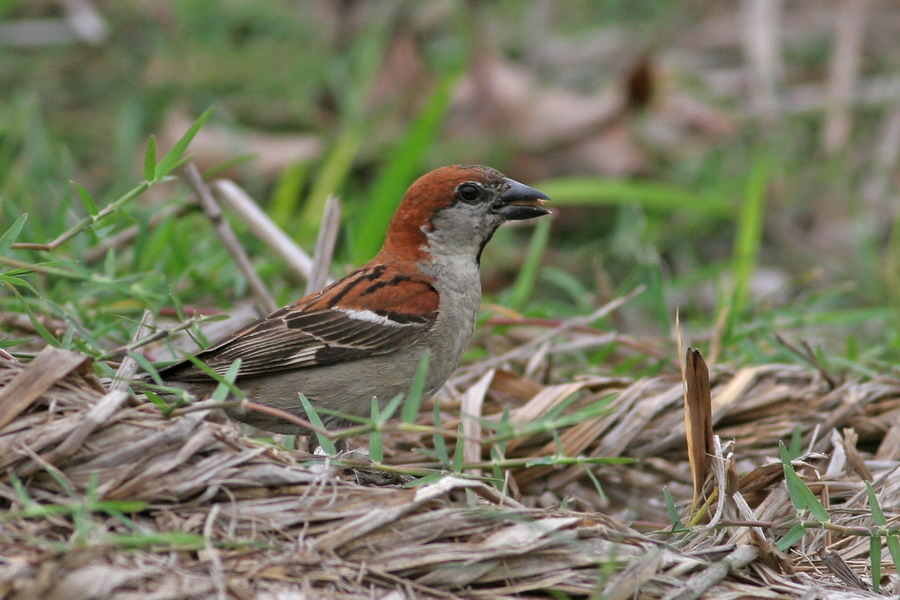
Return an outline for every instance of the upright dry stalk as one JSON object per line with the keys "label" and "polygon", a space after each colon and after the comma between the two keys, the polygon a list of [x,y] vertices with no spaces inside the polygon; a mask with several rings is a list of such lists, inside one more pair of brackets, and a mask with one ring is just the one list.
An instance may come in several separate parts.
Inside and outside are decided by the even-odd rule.
{"label": "upright dry stalk", "polygon": [[867,0],[842,0],[835,16],[836,33],[836,41],[831,61],[828,85],[828,96],[822,144],[823,151],[828,156],[833,156],[845,146],[852,128],[852,102],[857,88],[865,24],[865,13]]}
{"label": "upright dry stalk", "polygon": [[775,121],[780,111],[778,91],[783,72],[781,60],[781,26],[783,7],[782,0],[744,0],[743,5],[744,26],[743,31],[743,48],[748,65],[749,85],[753,109],[764,121],[771,124]]}
{"label": "upright dry stalk", "polygon": [[221,208],[216,201],[197,168],[193,163],[188,163],[184,170],[187,181],[194,190],[199,202],[210,219],[217,233],[223,244],[232,256],[238,268],[246,278],[256,298],[262,314],[271,312],[279,307],[253,268],[247,255],[230,225],[225,218]]}

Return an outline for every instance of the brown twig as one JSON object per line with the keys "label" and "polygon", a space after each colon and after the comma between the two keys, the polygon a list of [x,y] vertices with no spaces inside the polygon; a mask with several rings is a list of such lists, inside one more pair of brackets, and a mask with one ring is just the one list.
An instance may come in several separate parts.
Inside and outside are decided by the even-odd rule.
{"label": "brown twig", "polygon": [[286,411],[270,406],[250,401],[243,401],[242,406],[247,410],[276,417],[294,424],[330,439],[334,439],[337,432],[331,432],[326,429],[318,427],[307,420]]}
{"label": "brown twig", "polygon": [[307,295],[324,287],[328,281],[330,268],[338,234],[342,209],[341,201],[336,195],[331,195],[327,198],[314,252],[312,269],[309,275],[306,290]]}
{"label": "brown twig", "polygon": [[[206,317],[192,317],[173,327],[158,330],[151,334],[141,337],[137,337],[130,343],[116,348],[98,358],[98,360],[105,361],[121,356],[125,356],[130,352],[147,345],[149,343],[163,339],[169,336],[174,332],[184,330],[208,320]],[[145,332],[146,328],[139,328],[138,332]]]}
{"label": "brown twig", "polygon": [[262,314],[274,311],[278,306],[274,299],[254,270],[248,257],[223,213],[197,168],[192,162],[185,164],[184,172],[188,182],[195,192],[199,202],[210,219],[218,235],[239,269],[247,279],[261,310]]}
{"label": "brown twig", "polygon": [[265,243],[280,256],[299,275],[306,280],[310,279],[313,268],[313,260],[285,234],[244,190],[232,181],[221,179],[214,181],[211,185],[220,199],[245,222],[255,236]]}
{"label": "brown twig", "polygon": [[773,335],[779,343],[806,362],[818,371],[828,384],[831,389],[835,389],[839,384],[837,380],[826,370],[824,365],[817,358],[814,351],[807,341],[802,341],[803,347],[799,347],[786,339],[781,333],[776,331]]}

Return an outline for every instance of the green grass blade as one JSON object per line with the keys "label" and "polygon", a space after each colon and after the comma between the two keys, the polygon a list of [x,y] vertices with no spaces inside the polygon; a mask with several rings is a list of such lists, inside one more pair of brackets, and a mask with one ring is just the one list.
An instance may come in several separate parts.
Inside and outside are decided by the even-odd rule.
{"label": "green grass blade", "polygon": [[124,549],[135,549],[151,547],[156,547],[183,551],[204,549],[208,541],[201,535],[182,531],[150,532],[145,531],[138,534],[110,534],[104,537],[104,543]]}
{"label": "green grass blade", "polygon": [[[370,434],[369,455],[372,461],[377,462],[383,462],[383,438],[380,429],[376,426],[376,429]],[[371,420],[375,425],[380,424],[379,407],[377,398],[373,397],[371,401]]]}
{"label": "green grass blade", "polygon": [[[76,500],[79,498],[77,493],[63,473],[56,468],[51,466],[45,469],[52,479],[54,479],[59,486],[71,499]],[[91,496],[90,485],[90,480],[86,495]]]}
{"label": "green grass blade", "polygon": [[224,402],[227,398],[231,389],[234,387],[234,383],[239,372],[241,361],[240,357],[232,362],[224,376],[224,381],[222,381],[218,384],[211,397],[214,401],[219,403]]}
{"label": "green grass blade", "polygon": [[547,248],[552,221],[550,218],[543,218],[538,221],[534,229],[527,253],[514,284],[507,305],[514,310],[521,311],[533,292],[542,260]]}
{"label": "green grass blade", "polygon": [[[241,398],[244,396],[243,392],[233,384],[233,379],[228,381],[227,377],[212,369],[204,362],[195,355],[189,355],[185,358],[219,384],[214,392],[213,396],[218,398],[219,389],[223,386],[232,393]],[[233,362],[227,373],[231,373],[234,366]],[[239,358],[234,362],[239,362]]]}
{"label": "green grass blade", "polygon": [[185,152],[190,143],[200,129],[210,117],[214,109],[210,107],[200,115],[188,130],[176,143],[160,161],[156,167],[154,181],[158,181],[167,175],[183,161]]}
{"label": "green grass blade", "polygon": [[791,439],[789,453],[790,457],[792,460],[799,457],[802,451],[801,447],[802,439],[802,428],[798,423],[794,428]]}
{"label": "green grass blade", "polygon": [[19,299],[30,320],[32,325],[40,337],[48,344],[53,346],[60,347],[60,340],[56,338],[36,316],[30,305],[16,288],[12,287],[8,287]]}
{"label": "green grass blade", "polygon": [[805,536],[806,530],[803,526],[798,524],[791,529],[777,542],[776,546],[778,550],[785,552],[801,539]]}
{"label": "green grass blade", "polygon": [[872,516],[874,521],[878,526],[887,527],[887,519],[882,509],[872,486],[870,482],[866,481],[865,484],[868,498],[868,502],[872,511]]}
{"label": "green grass blade", "polygon": [[9,275],[4,274],[0,274],[0,283],[6,284],[12,286],[22,287],[36,293],[36,291],[30,283],[23,279]]}
{"label": "green grass blade", "polygon": [[791,459],[783,442],[779,442],[779,447],[786,483],[791,500],[797,510],[801,511],[808,508],[815,518],[822,523],[830,522],[830,516],[827,511],[808,487],[799,475],[797,475],[791,463]]}
{"label": "green grass blade", "polygon": [[881,554],[882,544],[880,535],[872,535],[870,538],[870,548],[869,552],[872,583],[873,590],[876,594],[880,593],[881,567]]}
{"label": "green grass blade", "polygon": [[350,124],[343,131],[333,145],[324,163],[319,168],[298,223],[295,238],[301,241],[311,240],[315,239],[328,196],[337,192],[347,177],[355,159],[359,152],[365,139],[363,125]]}
{"label": "green grass blade", "polygon": [[154,392],[149,390],[144,390],[144,394],[163,416],[169,416],[174,408],[169,406],[167,402]]}
{"label": "green grass blade", "polygon": [[130,513],[143,511],[147,508],[148,503],[144,501],[128,500],[98,500],[94,502],[94,510],[105,512],[111,515],[113,512],[122,513]]}
{"label": "green grass blade", "polygon": [[[109,506],[106,501],[95,502],[97,509],[105,513],[120,523],[127,528],[133,533],[137,534],[144,530],[140,527],[125,515],[119,507],[113,506]],[[144,510],[144,508],[128,511],[131,512],[136,512],[140,510]]]}
{"label": "green grass blade", "polygon": [[381,431],[375,430],[370,435],[369,457],[373,462],[378,463],[383,462],[384,455],[383,452],[383,439]]}
{"label": "green grass blade", "polygon": [[439,432],[433,435],[433,444],[436,456],[442,465],[449,465],[450,461],[445,438],[440,432],[442,423],[440,407],[440,403],[435,399],[433,403],[433,420],[435,429]]}
{"label": "green grass blade", "polygon": [[401,418],[404,423],[414,423],[419,413],[427,375],[429,367],[429,353],[427,350],[423,355],[412,382],[401,412]]}
{"label": "green grass blade", "polygon": [[593,485],[595,490],[602,502],[608,502],[608,496],[606,495],[601,483],[590,467],[586,463],[584,466],[584,472]]}
{"label": "green grass blade", "polygon": [[390,420],[396,412],[404,398],[404,394],[398,394],[393,397],[381,411],[381,424],[383,424]]}
{"label": "green grass blade", "polygon": [[135,360],[142,369],[148,374],[149,374],[155,383],[162,385],[162,381],[156,368],[150,360],[140,352],[129,352],[128,355]]}
{"label": "green grass blade", "polygon": [[504,459],[502,452],[499,446],[495,444],[490,447],[490,454],[492,463],[491,468],[494,479],[502,483],[503,486],[501,490],[505,493],[507,492],[507,485],[503,475],[503,470],[498,463]]}
{"label": "green grass blade", "polygon": [[[391,36],[391,7],[386,4],[379,10],[375,10],[369,15],[368,26],[363,28],[345,56],[334,63],[328,73],[332,93],[337,105],[340,121],[343,125],[326,158],[318,169],[295,230],[294,238],[302,242],[315,240],[328,196],[340,190],[369,134],[371,125],[371,115],[367,113],[367,102],[378,75],[381,71]],[[365,213],[369,214],[368,193]]]}
{"label": "green grass blade", "polygon": [[[307,418],[312,424],[321,429],[326,429],[322,420],[309,400],[301,393],[299,398],[306,414]],[[324,435],[316,433],[316,437],[319,444],[327,455],[333,456],[337,453],[335,444],[331,439]]]}
{"label": "green grass blade", "polygon": [[532,468],[538,466],[555,466],[561,464],[561,461],[559,457],[552,455],[548,455],[546,456],[542,456],[534,459],[528,460],[525,464],[525,468]]}
{"label": "green grass blade", "polygon": [[900,574],[900,536],[893,534],[887,536],[886,540],[895,570]]}
{"label": "green grass blade", "polygon": [[[874,522],[880,527],[886,528],[888,524],[887,520],[873,487],[867,480],[866,483],[866,490],[868,498],[868,502],[872,511],[872,517]],[[895,569],[900,573],[900,536],[893,534],[886,535],[886,541]],[[873,587],[878,585],[875,575],[875,564],[874,545],[870,549],[870,556],[872,559]],[[880,568],[880,561],[881,549],[879,541],[878,554],[879,570]]]}
{"label": "green grass blade", "polygon": [[268,211],[273,221],[283,228],[289,227],[300,212],[298,206],[302,197],[302,192],[307,181],[309,166],[307,162],[298,161],[288,165],[282,171],[276,183],[269,202]]}
{"label": "green grass blade", "polygon": [[156,181],[156,174],[157,170],[156,155],[157,145],[155,136],[151,135],[148,140],[147,147],[145,153],[143,169],[145,180],[149,182]]}
{"label": "green grass blade", "polygon": [[663,490],[664,496],[664,500],[668,516],[673,530],[683,530],[685,527],[679,516],[678,511],[673,498],[667,486],[664,486]]}
{"label": "green grass blade", "polygon": [[534,186],[549,196],[554,206],[599,206],[610,205],[619,206],[632,205],[636,203],[649,210],[680,212],[687,211],[711,216],[728,217],[734,213],[734,207],[721,196],[704,194],[700,192],[668,184],[634,180],[621,180],[605,178],[569,177],[542,181]]}
{"label": "green grass blade", "polygon": [[806,509],[806,504],[803,496],[798,489],[794,478],[789,477],[788,473],[792,474],[796,477],[793,467],[791,463],[791,459],[784,446],[780,441],[780,447],[781,459],[788,493],[795,510],[801,512]]}
{"label": "green grass blade", "polygon": [[803,492],[806,497],[807,505],[811,512],[819,522],[823,523],[827,523],[831,521],[830,515],[818,499],[796,474],[794,474],[798,481],[803,484]]}
{"label": "green grass blade", "polygon": [[73,181],[72,184],[75,188],[78,194],[84,208],[89,216],[96,217],[100,211],[94,199],[88,190],[78,183]]}
{"label": "green grass blade", "polygon": [[26,486],[25,486],[17,475],[13,471],[9,471],[9,479],[13,489],[14,494],[18,502],[23,505],[26,509],[39,507],[41,505],[29,496]]}
{"label": "green grass blade", "polygon": [[428,474],[404,484],[404,487],[412,488],[413,487],[418,487],[430,484],[435,483],[444,477],[445,474],[442,472]]}
{"label": "green grass blade", "polygon": [[19,216],[9,229],[0,236],[0,255],[5,255],[9,250],[20,234],[28,218],[28,213]]}
{"label": "green grass blade", "polygon": [[461,421],[458,426],[458,435],[456,442],[452,466],[453,473],[462,473],[464,462],[464,451],[463,426]]}
{"label": "green grass blade", "polygon": [[754,162],[749,176],[743,204],[737,222],[737,229],[733,254],[733,266],[735,281],[735,286],[732,304],[732,315],[738,314],[745,308],[749,298],[750,282],[757,264],[764,223],[766,192],[768,180],[769,166],[767,157],[758,156]]}
{"label": "green grass blade", "polygon": [[422,168],[427,149],[439,132],[449,107],[460,72],[455,69],[440,79],[422,111],[415,119],[407,132],[390,153],[390,158],[372,187],[364,209],[365,227],[358,227],[352,240],[351,257],[356,264],[369,259],[379,250],[389,222],[406,189]]}

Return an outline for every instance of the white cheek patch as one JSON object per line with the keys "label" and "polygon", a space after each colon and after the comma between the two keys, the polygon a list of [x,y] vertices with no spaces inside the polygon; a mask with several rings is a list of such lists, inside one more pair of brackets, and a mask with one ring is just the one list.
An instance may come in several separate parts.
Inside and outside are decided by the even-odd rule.
{"label": "white cheek patch", "polygon": [[372,311],[368,310],[340,309],[334,309],[345,314],[350,318],[355,320],[379,324],[382,325],[400,327],[404,325],[392,320],[384,316],[379,315]]}

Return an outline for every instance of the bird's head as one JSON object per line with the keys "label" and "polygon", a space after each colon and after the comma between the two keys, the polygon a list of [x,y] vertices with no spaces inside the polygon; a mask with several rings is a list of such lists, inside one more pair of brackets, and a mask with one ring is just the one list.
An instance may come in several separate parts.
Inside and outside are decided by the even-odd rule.
{"label": "bird's head", "polygon": [[479,260],[481,252],[497,228],[506,221],[531,219],[550,213],[542,204],[550,198],[537,190],[506,177],[491,167],[468,165],[456,165],[438,168],[422,176],[410,186],[392,219],[383,250],[392,253],[413,253],[417,259],[426,259],[433,253],[471,255],[475,260]]}

